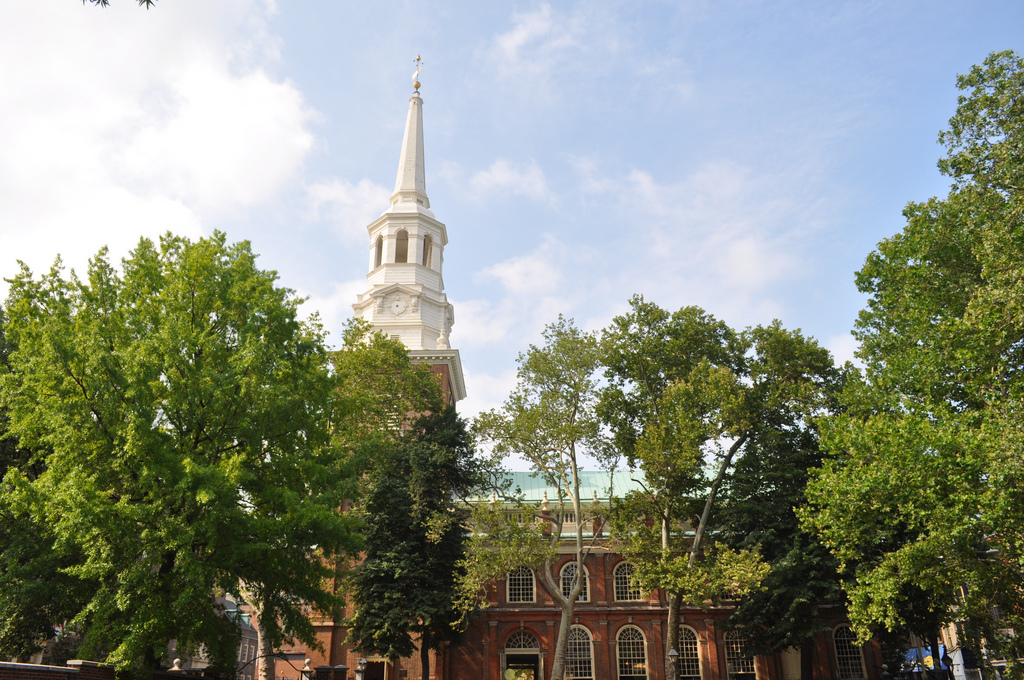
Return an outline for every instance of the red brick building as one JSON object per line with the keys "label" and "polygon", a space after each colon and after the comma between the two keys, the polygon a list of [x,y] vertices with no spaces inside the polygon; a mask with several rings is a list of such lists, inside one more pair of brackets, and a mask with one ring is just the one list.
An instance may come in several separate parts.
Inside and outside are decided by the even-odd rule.
{"label": "red brick building", "polygon": [[[586,540],[596,545],[584,562],[586,586],[576,607],[569,643],[567,667],[575,680],[659,680],[673,677],[664,660],[669,649],[676,648],[679,680],[796,680],[800,678],[800,655],[798,649],[768,657],[746,658],[743,635],[722,629],[732,607],[688,608],[682,611],[680,639],[671,645],[666,638],[668,606],[664,592],[644,593],[634,587],[631,563],[612,550],[607,536],[593,537],[593,526],[588,522],[580,527]],[[523,566],[493,583],[486,594],[486,605],[471,622],[459,643],[447,647],[432,660],[432,680],[549,680],[561,610],[541,586],[535,572]],[[841,607],[821,606],[818,616],[827,629],[815,637],[813,679],[818,680],[877,680],[881,674],[881,658],[876,645],[856,646]],[[345,644],[345,628],[335,622],[321,621],[318,630],[327,654],[308,653],[313,665],[344,665],[354,669],[361,654]],[[365,680],[422,679],[417,656],[393,664],[371,656]],[[613,486],[610,472],[583,472],[581,495],[607,507]],[[514,473],[513,484],[523,492],[525,503],[540,504],[556,493],[525,473]],[[553,575],[567,592],[575,576],[574,541],[566,540],[564,555],[555,563]],[[637,483],[627,474],[617,473],[614,479],[614,493],[621,494]],[[300,680],[292,660],[279,662],[276,677]],[[572,538],[578,527],[569,520],[563,526],[563,538]],[[308,651],[295,648],[288,656],[300,663]]]}
{"label": "red brick building", "polygon": [[[748,660],[743,654],[744,639],[735,633],[725,634],[720,624],[730,613],[729,607],[685,610],[680,641],[666,641],[667,603],[663,592],[641,593],[630,582],[631,565],[613,551],[606,537],[600,537],[583,566],[588,580],[587,596],[578,603],[569,642],[569,669],[577,680],[658,679],[669,677],[664,661],[668,646],[678,651],[679,679],[793,680],[801,676],[798,652]],[[395,190],[384,213],[369,225],[369,267],[366,290],[353,306],[356,316],[405,344],[413,360],[430,364],[441,378],[450,402],[466,396],[459,353],[449,343],[455,310],[445,297],[442,277],[443,249],[448,241],[446,227],[435,218],[426,193],[423,142],[422,100],[417,90],[410,101]],[[439,680],[549,680],[560,610],[525,566],[490,587],[487,606],[473,619],[460,642],[446,648],[433,659],[432,678]],[[874,647],[856,648],[839,610],[822,607],[820,616],[830,629],[816,639],[814,680],[876,679],[880,674],[881,659]],[[361,654],[345,645],[345,628],[336,621],[319,621],[316,628],[324,653],[295,648],[276,664],[275,678],[297,680],[306,657],[312,667],[323,665],[355,667]],[[419,679],[419,663],[410,658],[392,664],[371,656],[364,680]],[[581,496],[607,505],[612,491],[608,473],[590,472]],[[524,490],[526,503],[540,503],[558,493],[544,488],[523,472],[514,481]],[[576,568],[568,544],[555,576],[561,578]],[[624,493],[631,483],[628,474],[616,478],[615,493]],[[571,523],[562,532],[577,530]]]}

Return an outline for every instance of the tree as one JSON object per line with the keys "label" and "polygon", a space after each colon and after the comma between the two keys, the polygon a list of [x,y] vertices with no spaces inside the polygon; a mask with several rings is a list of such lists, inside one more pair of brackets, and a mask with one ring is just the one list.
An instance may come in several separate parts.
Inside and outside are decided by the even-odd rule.
{"label": "tree", "polygon": [[[62,554],[55,549],[53,534],[42,524],[35,521],[24,508],[12,503],[6,486],[0,481],[0,658],[28,658],[40,650],[39,641],[52,637],[55,623],[69,620],[77,612],[89,589],[88,583],[65,572],[66,568],[79,562],[79,554]],[[0,406],[0,480],[4,478],[9,470],[20,471],[34,480],[42,470],[38,456],[20,446],[18,439],[8,434],[9,420],[6,409]],[[0,373],[9,366],[8,357],[11,350],[4,331],[5,313],[0,306]]]}
{"label": "tree", "polygon": [[466,427],[451,405],[442,411],[421,417],[398,443],[380,449],[366,477],[362,512],[367,520],[365,558],[355,574],[352,597],[356,612],[349,622],[348,637],[356,648],[393,659],[411,656],[414,650],[413,634],[418,636],[423,678],[430,676],[429,651],[456,637],[456,583],[461,571],[459,565],[465,556],[465,521],[469,512],[456,502],[480,484],[478,467]]}
{"label": "tree", "polygon": [[[727,595],[749,595],[759,591],[769,568],[760,561],[760,540],[733,540],[708,548],[703,544],[717,515],[719,532],[738,519],[716,500],[727,478],[732,502],[742,500],[740,479],[756,484],[746,476],[765,466],[765,454],[783,455],[789,446],[798,445],[798,435],[810,433],[810,420],[823,409],[825,394],[838,375],[827,352],[798,333],[784,330],[779,323],[738,333],[697,307],[685,307],[672,314],[638,296],[631,300],[631,312],[616,318],[603,335],[609,384],[602,397],[601,412],[630,463],[645,472],[648,491],[629,495],[619,510],[619,534],[625,536],[626,550],[638,560],[638,573],[648,586],[665,588],[669,594],[668,639],[677,641],[680,606],[699,606]],[[762,633],[776,646],[782,633],[778,621],[763,621]],[[709,478],[705,465],[710,458],[717,467],[713,478]],[[735,460],[741,468],[727,476]],[[646,518],[658,518],[655,525],[647,526]]]}
{"label": "tree", "polygon": [[[947,197],[907,205],[903,232],[881,242],[857,275],[857,287],[870,297],[854,331],[865,368],[863,379],[850,383],[842,397],[847,412],[826,420],[822,427],[824,447],[833,454],[808,487],[811,505],[804,519],[857,575],[846,584],[854,626],[862,638],[876,628],[894,631],[915,618],[941,624],[960,620],[968,634],[983,635],[990,649],[1011,659],[1024,655],[1024,643],[998,631],[1024,628],[1024,463],[1024,447],[1019,426],[1024,384],[1024,289],[1022,199],[1024,184],[1024,62],[1014,52],[999,52],[956,81],[962,94],[948,128],[938,136],[947,153],[938,166],[953,182]],[[914,612],[926,601],[929,617]]]}
{"label": "tree", "polygon": [[836,396],[842,385],[844,372],[836,370],[831,355],[814,341],[776,326],[752,328],[746,335],[760,348],[755,356],[764,358],[764,366],[783,367],[799,373],[808,391],[804,397],[760,413],[744,453],[724,481],[717,522],[719,540],[735,549],[757,547],[770,568],[759,590],[741,599],[728,624],[743,628],[751,654],[775,654],[791,647],[801,649],[801,676],[807,680],[813,675],[814,634],[826,628],[817,616],[819,604],[842,601],[840,576],[835,558],[821,542],[801,528],[796,510],[806,503],[805,491],[811,470],[820,467],[824,455],[820,446],[815,416],[838,411]]}
{"label": "tree", "polygon": [[[545,327],[543,347],[532,346],[518,358],[518,384],[501,408],[482,413],[475,423],[475,430],[481,441],[490,446],[496,458],[518,453],[529,462],[535,474],[558,491],[553,513],[540,513],[539,519],[552,522],[546,550],[536,546],[537,532],[531,530],[532,522],[519,529],[502,522],[505,538],[510,535],[527,540],[526,545],[496,550],[488,557],[480,556],[478,565],[487,564],[496,570],[488,574],[480,568],[469,568],[467,572],[486,579],[498,576],[517,566],[536,566],[541,585],[561,609],[551,677],[560,680],[565,674],[567,643],[575,605],[584,585],[584,579],[577,579],[568,595],[563,594],[561,584],[553,575],[552,568],[566,512],[573,512],[578,526],[585,526],[586,509],[580,497],[580,473],[583,456],[589,456],[600,465],[609,466],[616,458],[603,434],[595,409],[598,393],[595,375],[600,365],[598,341],[594,334],[581,331],[571,321],[560,316],[558,321]],[[575,553],[576,564],[582,565],[590,550],[580,531],[575,531]],[[463,586],[463,592],[476,592],[483,583],[478,582]],[[493,557],[508,557],[519,561],[510,564],[495,561]],[[542,564],[525,562],[532,557],[543,560]],[[502,536],[491,536],[492,541]]]}
{"label": "tree", "polygon": [[216,593],[247,591],[258,605],[263,643],[272,648],[293,635],[316,645],[306,608],[331,613],[340,602],[322,586],[337,556],[354,545],[351,520],[338,512],[342,499],[338,479],[344,458],[330,440],[334,385],[319,325],[296,319],[297,297],[274,284],[276,274],[258,269],[248,243],[226,245],[223,233],[194,242],[168,234],[156,245],[144,238],[116,272],[103,250],[90,261],[87,280],[63,276],[59,264],[37,279],[24,267],[11,283],[6,331],[13,350],[0,381],[0,403],[9,416],[9,434],[34,453],[44,469],[34,477],[23,468],[9,469],[4,479],[6,501],[23,511],[52,535],[56,554],[78,558],[62,572],[95,586],[73,617],[93,649],[110,646],[106,660],[120,667],[156,667],[170,638],[189,651],[203,645],[219,669],[234,672],[238,632],[215,604]]}

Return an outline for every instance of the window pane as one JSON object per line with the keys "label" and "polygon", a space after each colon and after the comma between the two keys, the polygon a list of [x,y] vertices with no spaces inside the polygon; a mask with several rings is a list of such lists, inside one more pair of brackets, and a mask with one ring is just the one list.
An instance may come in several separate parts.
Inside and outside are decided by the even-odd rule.
{"label": "window pane", "polygon": [[855,645],[855,635],[849,626],[842,626],[834,631],[834,641],[840,680],[856,680],[864,677],[861,649]]}
{"label": "window pane", "polygon": [[537,638],[533,635],[524,631],[520,631],[513,634],[508,640],[506,644],[506,649],[538,649],[539,645]]}
{"label": "window pane", "polygon": [[508,574],[508,602],[534,602],[534,579],[532,571],[529,568],[521,567]]}
{"label": "window pane", "polygon": [[619,633],[617,641],[617,649],[619,672],[619,678],[647,678],[645,641],[642,633],[637,628],[625,628]]}
{"label": "window pane", "polygon": [[593,670],[591,640],[589,632],[581,628],[572,628],[569,635],[566,660],[568,669],[571,673],[571,677],[575,680],[589,680],[593,678]]}
{"label": "window pane", "polygon": [[700,671],[698,641],[696,633],[691,629],[681,626],[680,629],[677,664],[678,674],[679,678],[700,678]]}
{"label": "window pane", "polygon": [[[565,566],[562,571],[561,584],[562,594],[567,598],[576,583],[577,577],[579,571],[577,563],[570,563]],[[584,569],[584,580],[578,600],[578,602],[589,602],[589,580]]]}
{"label": "window pane", "polygon": [[755,672],[754,659],[744,656],[746,642],[746,638],[737,631],[732,631],[725,634],[725,641],[727,668],[730,677],[748,674],[752,676]]}
{"label": "window pane", "polygon": [[642,599],[643,595],[639,589],[634,583],[634,568],[632,564],[628,563],[621,563],[616,567],[614,572],[615,588],[615,599],[621,601],[638,600]]}

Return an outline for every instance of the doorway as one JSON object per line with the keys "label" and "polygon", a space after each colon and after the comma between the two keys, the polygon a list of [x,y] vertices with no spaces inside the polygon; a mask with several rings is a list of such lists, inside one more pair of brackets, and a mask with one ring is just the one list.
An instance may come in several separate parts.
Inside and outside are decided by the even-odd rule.
{"label": "doorway", "polygon": [[385,680],[385,662],[381,661],[368,661],[364,673],[364,680]]}
{"label": "doorway", "polygon": [[506,659],[505,669],[503,675],[503,680],[540,680],[539,654],[510,654],[506,653],[505,659]]}

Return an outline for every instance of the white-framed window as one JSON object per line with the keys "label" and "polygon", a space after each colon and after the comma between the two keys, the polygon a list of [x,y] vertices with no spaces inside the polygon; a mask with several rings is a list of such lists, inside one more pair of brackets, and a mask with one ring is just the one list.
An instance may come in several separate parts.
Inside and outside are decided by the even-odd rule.
{"label": "white-framed window", "polygon": [[626,626],[619,631],[616,644],[618,663],[618,672],[619,678],[647,678],[646,641],[642,631],[634,626]]}
{"label": "white-framed window", "polygon": [[508,573],[507,582],[507,602],[515,602],[526,603],[535,601],[535,582],[532,570],[526,567],[520,567]]}
{"label": "white-framed window", "polygon": [[566,666],[574,680],[592,680],[594,676],[592,638],[589,631],[581,626],[574,626],[570,629],[566,657]]}
{"label": "white-framed window", "polygon": [[531,633],[524,631],[517,631],[510,636],[506,643],[505,648],[513,650],[530,650],[539,649],[540,645],[536,637]]}
{"label": "white-framed window", "polygon": [[615,601],[631,601],[643,599],[643,594],[636,584],[634,575],[635,569],[632,563],[626,562],[622,562],[615,567],[614,574]]}
{"label": "white-framed window", "polygon": [[383,240],[381,236],[378,236],[375,243],[374,268],[380,267],[382,263],[383,255]]}
{"label": "white-framed window", "polygon": [[861,647],[856,644],[856,637],[849,625],[842,625],[833,630],[833,639],[836,656],[838,673],[840,680],[858,680],[866,678],[863,656]]}
{"label": "white-framed window", "polygon": [[701,678],[698,636],[694,630],[686,626],[679,626],[679,641],[677,649],[678,656],[676,661],[678,679],[697,679]]}
{"label": "white-framed window", "polygon": [[738,678],[742,680],[752,680],[755,676],[755,665],[754,659],[744,655],[747,641],[745,635],[740,631],[733,630],[725,633],[724,638],[727,669],[729,678]]}
{"label": "white-framed window", "polygon": [[[561,588],[563,596],[568,597],[577,580],[579,572],[578,564],[574,561],[568,563],[562,568],[561,575]],[[589,576],[584,566],[583,571],[583,582],[581,591],[579,596],[577,602],[589,602]]]}

